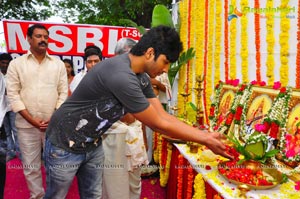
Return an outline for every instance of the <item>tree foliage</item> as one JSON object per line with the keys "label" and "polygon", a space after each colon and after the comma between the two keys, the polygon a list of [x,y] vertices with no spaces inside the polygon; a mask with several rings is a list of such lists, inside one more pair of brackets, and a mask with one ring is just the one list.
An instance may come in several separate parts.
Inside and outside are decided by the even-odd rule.
{"label": "tree foliage", "polygon": [[147,28],[151,28],[151,23],[152,11],[155,5],[160,4],[167,5],[165,6],[170,7],[172,0],[57,0],[54,5],[56,13],[60,16],[67,22],[71,22],[72,21],[76,23],[89,24],[113,25],[118,26],[124,26],[122,19],[129,19],[135,22],[136,24],[141,25]]}
{"label": "tree foliage", "polygon": [[50,2],[47,0],[0,0],[0,18],[1,20],[6,19],[29,20],[44,20],[48,18],[52,15]]}

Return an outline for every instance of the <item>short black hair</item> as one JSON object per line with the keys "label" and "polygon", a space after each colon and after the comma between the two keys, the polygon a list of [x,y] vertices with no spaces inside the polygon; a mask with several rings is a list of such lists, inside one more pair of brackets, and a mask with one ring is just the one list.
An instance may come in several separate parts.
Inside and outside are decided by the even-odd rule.
{"label": "short black hair", "polygon": [[84,50],[84,60],[87,60],[88,57],[94,55],[100,56],[99,57],[101,61],[102,59],[102,53],[101,49],[97,46],[93,45],[89,46],[87,46]]}
{"label": "short black hair", "polygon": [[40,24],[35,24],[31,26],[30,26],[27,31],[27,36],[31,38],[33,34],[35,28],[36,29],[43,29],[47,31],[47,32],[49,36],[49,31],[48,30],[44,25]]}
{"label": "short black hair", "polygon": [[6,53],[2,53],[1,55],[0,53],[0,62],[2,60],[6,60],[11,61],[12,60],[12,56],[10,54]]}
{"label": "short black hair", "polygon": [[71,59],[70,59],[64,58],[66,59],[61,60],[65,63],[71,64],[70,65],[72,68],[71,75],[74,76],[75,76],[73,63]]}
{"label": "short black hair", "polygon": [[152,28],[144,34],[136,45],[132,48],[130,52],[134,55],[139,56],[143,55],[147,50],[147,49],[152,47],[154,50],[155,56],[155,60],[157,59],[160,54],[164,54],[171,63],[176,62],[179,56],[179,55],[183,48],[180,39],[178,32],[173,28],[166,26],[161,25],[156,27]]}

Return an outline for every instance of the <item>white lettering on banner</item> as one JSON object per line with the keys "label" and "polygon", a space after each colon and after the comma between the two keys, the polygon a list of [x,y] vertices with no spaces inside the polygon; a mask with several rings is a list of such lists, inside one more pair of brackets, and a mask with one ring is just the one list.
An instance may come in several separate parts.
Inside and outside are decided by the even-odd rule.
{"label": "white lettering on banner", "polygon": [[[29,45],[27,41],[26,35],[28,27],[36,23],[42,23],[49,31],[48,53],[52,55],[66,56],[76,56],[80,57],[83,56],[85,47],[89,45],[97,45],[102,51],[103,57],[108,58],[114,56],[114,49],[117,41],[123,37],[128,37],[137,41],[140,39],[141,35],[137,29],[124,27],[112,26],[81,24],[56,24],[52,23],[15,20],[3,20],[4,34],[7,46],[7,52],[12,53],[25,54],[29,48]],[[80,59],[76,59],[76,70],[81,70],[84,61]]]}
{"label": "white lettering on banner", "polygon": [[51,37],[53,40],[63,44],[62,47],[57,46],[56,43],[49,43],[49,45],[48,46],[51,51],[58,52],[60,53],[67,52],[72,49],[73,45],[72,41],[69,37],[58,34],[61,32],[64,34],[71,35],[72,33],[71,31],[68,27],[64,26],[51,26],[49,29],[49,33]]}
{"label": "white lettering on banner", "polygon": [[[100,29],[96,28],[85,28],[79,27],[78,30],[78,44],[77,51],[80,52],[84,52],[85,47],[87,46],[87,43],[92,43],[97,46],[101,49],[103,49],[103,43],[99,40],[101,40],[103,36],[103,32]],[[90,36],[92,33],[93,37]]]}
{"label": "white lettering on banner", "polygon": [[117,38],[118,34],[118,30],[109,30],[109,37],[110,39],[108,41],[108,53],[110,54],[114,54],[114,50],[118,40],[117,41],[118,37]]}
{"label": "white lettering on banner", "polygon": [[[8,47],[13,50],[17,50],[17,38],[18,38],[21,45],[22,49],[26,49],[25,50],[29,49],[29,45],[24,35],[20,24],[16,24],[12,23],[13,24],[9,24],[8,33],[9,36],[8,39],[9,42],[7,43],[11,46]],[[26,33],[25,34],[26,36]]]}

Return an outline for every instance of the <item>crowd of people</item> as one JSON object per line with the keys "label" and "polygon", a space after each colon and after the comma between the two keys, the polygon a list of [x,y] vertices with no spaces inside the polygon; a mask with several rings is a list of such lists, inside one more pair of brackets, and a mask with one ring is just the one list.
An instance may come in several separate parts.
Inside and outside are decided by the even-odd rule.
{"label": "crowd of people", "polygon": [[[197,142],[206,145],[215,153],[231,158],[225,151],[225,146],[221,141],[222,135],[216,132],[207,133],[186,124],[166,112],[164,106],[167,103],[158,97],[164,93],[170,98],[171,89],[166,77],[170,64],[176,61],[182,49],[182,45],[178,34],[175,29],[164,26],[159,26],[151,29],[141,37],[139,42],[126,38],[121,39],[117,44],[114,57],[103,60],[101,49],[95,45],[87,46],[84,51],[85,68],[75,75],[72,60],[67,59],[61,60],[47,53],[49,33],[46,27],[41,24],[34,24],[27,29],[27,36],[30,47],[27,53],[15,59],[5,59],[7,71],[0,73],[1,88],[0,115],[1,137],[7,144],[5,153],[0,150],[1,188],[5,185],[5,162],[17,156],[22,160],[24,173],[31,198],[65,198],[75,176],[77,177],[79,193],[81,198],[103,198],[107,199],[124,198],[140,198],[141,190],[141,165],[147,164],[152,161],[151,136],[146,136],[146,126],[150,135],[154,131],[184,140]],[[44,191],[41,172],[42,158],[46,169],[46,189]],[[3,197],[4,187],[0,193]],[[0,60],[2,70],[2,60],[2,56]]]}

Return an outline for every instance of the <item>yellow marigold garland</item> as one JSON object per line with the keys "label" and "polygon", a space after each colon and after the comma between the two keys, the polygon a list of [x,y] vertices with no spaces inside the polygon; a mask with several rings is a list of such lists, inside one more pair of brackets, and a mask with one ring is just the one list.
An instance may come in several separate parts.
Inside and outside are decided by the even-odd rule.
{"label": "yellow marigold garland", "polygon": [[[241,64],[242,78],[243,82],[249,82],[248,75],[248,29],[248,20],[247,16],[243,16],[240,18],[241,22]],[[241,8],[247,7],[248,5],[248,0],[241,0],[240,4],[241,6]]]}
{"label": "yellow marigold garland", "polygon": [[[236,79],[236,41],[237,29],[236,31],[237,25],[237,21],[235,18],[231,20],[229,24],[229,29],[230,37],[229,35],[230,44],[229,55],[230,71],[229,79]],[[235,7],[236,6],[236,2],[235,0],[231,0],[231,5]],[[225,18],[224,20],[226,20]]]}
{"label": "yellow marigold garland", "polygon": [[[193,4],[192,9],[194,10],[193,13],[194,17],[195,15],[196,20],[194,21],[195,25],[196,28],[192,29],[191,31],[195,32],[195,46],[193,46],[195,49],[195,57],[194,61],[195,65],[195,73],[196,77],[194,79],[198,76],[203,76],[204,68],[203,70],[204,60],[203,61],[204,54],[204,50],[203,52],[204,46],[204,31],[205,11],[205,1],[193,1]],[[207,91],[202,91],[205,92]]]}
{"label": "yellow marigold garland", "polygon": [[[164,142],[164,138],[162,138],[162,143],[159,158],[160,156],[160,161],[159,159],[160,165],[160,186],[162,187],[166,187],[169,177],[170,166],[172,151],[172,144],[168,142]],[[161,158],[165,156],[166,154],[166,160]]]}
{"label": "yellow marigold garland", "polygon": [[215,18],[215,44],[214,49],[215,47],[214,62],[215,67],[214,74],[215,78],[214,79],[214,84],[213,86],[217,85],[220,79],[220,61],[221,47],[221,43],[222,31],[221,33],[222,27],[222,15],[221,17],[222,11],[222,1],[217,1],[219,0],[215,1],[216,5]]}
{"label": "yellow marigold garland", "polygon": [[[290,21],[291,20],[286,17],[287,12],[281,12],[281,19],[280,26],[281,32],[279,36],[279,42],[281,47],[280,52],[280,59],[281,63],[280,70],[280,82],[283,84],[281,85],[287,86],[288,84],[288,75],[289,77],[288,69],[289,67],[288,66],[289,46],[289,37]],[[288,6],[289,0],[282,0],[281,3],[281,8],[287,8]]]}
{"label": "yellow marigold garland", "polygon": [[205,185],[202,174],[200,173],[198,173],[195,178],[194,181],[194,192],[193,199],[206,199]]}
{"label": "yellow marigold garland", "polygon": [[[208,27],[208,41],[207,66],[206,82],[207,86],[205,88],[206,97],[205,101],[208,102],[210,102],[210,96],[212,95],[213,91],[214,81],[212,81],[213,76],[212,78],[213,71],[217,71],[212,69],[214,64],[216,66],[213,61],[214,61],[213,56],[214,58],[214,51],[215,29],[214,30],[215,24],[215,5],[216,1],[214,0],[212,1],[208,1],[209,5]],[[205,106],[204,108],[206,116],[207,114],[207,110]],[[206,121],[207,124],[208,122],[208,120],[204,120]],[[207,119],[207,117],[203,117],[206,119]]]}
{"label": "yellow marigold garland", "polygon": [[[274,14],[271,12],[267,12],[266,14],[267,18],[266,22],[267,30],[266,36],[267,48],[267,58],[266,63],[267,71],[268,85],[272,85],[274,81],[274,65],[275,67],[274,54],[275,37],[274,34]],[[273,7],[273,0],[267,0],[266,8],[267,7]]]}
{"label": "yellow marigold garland", "polygon": [[[188,1],[186,0],[179,2],[179,7],[180,31],[180,37],[183,45],[183,49],[185,52],[188,48],[187,32],[188,28],[187,29],[188,23]],[[179,94],[183,92],[184,92],[184,88],[186,83],[186,72],[187,68],[186,66],[182,66],[179,72],[178,89],[178,95],[177,99],[178,103],[178,109],[179,107],[178,113],[179,115],[183,114],[183,108],[184,98]]]}
{"label": "yellow marigold garland", "polygon": [[161,148],[161,135],[159,133],[155,132],[153,132],[153,158],[154,162],[159,163],[159,152]]}

